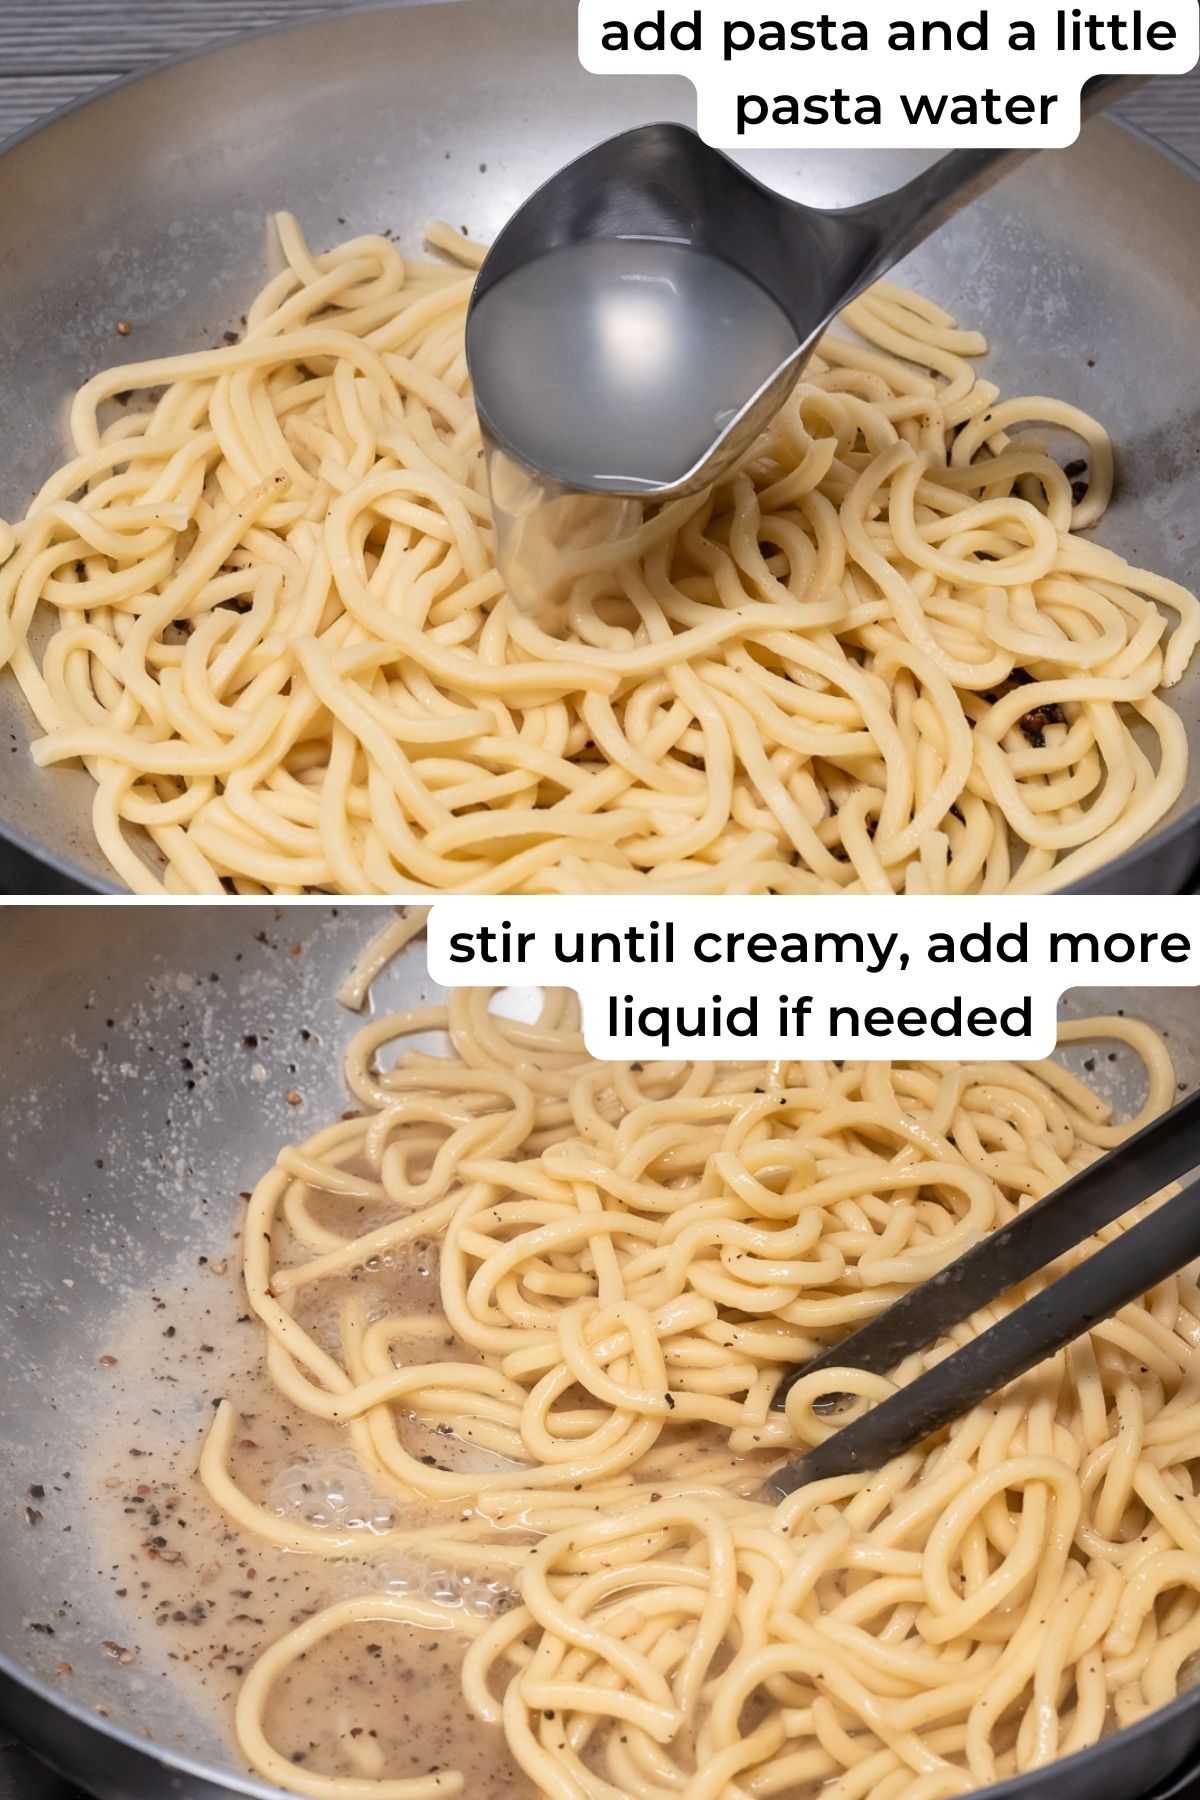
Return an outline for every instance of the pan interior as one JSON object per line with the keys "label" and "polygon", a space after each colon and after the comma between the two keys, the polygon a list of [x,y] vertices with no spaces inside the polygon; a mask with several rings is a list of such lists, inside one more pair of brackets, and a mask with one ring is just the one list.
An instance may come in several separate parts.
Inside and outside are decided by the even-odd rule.
{"label": "pan interior", "polygon": [[[573,9],[547,0],[457,0],[452,31],[442,2],[335,18],[196,58],[103,96],[20,141],[0,158],[0,354],[6,369],[6,457],[0,475],[0,516],[20,516],[36,487],[62,458],[65,399],[86,377],[110,363],[218,343],[262,283],[267,259],[266,215],[282,206],[295,211],[316,244],[381,229],[416,247],[426,221],[438,215],[489,240],[537,184],[596,141],[650,119],[692,120],[695,96],[682,79],[585,75],[576,58]],[[1101,528],[1102,540],[1138,563],[1194,587],[1200,579],[1200,550],[1190,524],[1200,507],[1200,464],[1194,455],[1200,399],[1195,350],[1200,284],[1200,185],[1185,168],[1102,120],[1073,151],[1041,155],[922,247],[901,274],[993,342],[986,372],[1008,394],[1052,394],[1106,421],[1121,450],[1120,498]],[[34,725],[12,681],[0,680],[0,740],[10,746],[0,826],[101,886],[113,878],[90,837],[91,780],[81,770],[36,771],[23,751]],[[763,152],[743,160],[781,192],[817,205],[844,206],[891,189],[929,158],[862,149],[849,159],[832,152]],[[1200,736],[1200,669],[1173,692],[1195,746]],[[1177,814],[1200,799],[1200,752]]]}
{"label": "pan interior", "polygon": [[[118,1546],[99,1525],[95,1449],[111,1411],[114,1375],[98,1358],[120,1350],[116,1323],[131,1311],[153,1316],[157,1298],[212,1279],[200,1259],[226,1256],[245,1191],[270,1164],[280,1146],[338,1116],[346,1104],[340,1052],[359,1022],[332,999],[344,972],[387,915],[381,908],[203,908],[174,911],[115,907],[92,914],[85,944],[71,909],[15,909],[6,916],[7,964],[13,973],[0,1000],[0,1160],[4,1231],[0,1239],[0,1406],[16,1495],[0,1520],[0,1651],[51,1690],[90,1709],[103,1704],[113,1725],[244,1779],[218,1713],[170,1660],[165,1638],[140,1629],[136,1665],[124,1666],[104,1644],[128,1645],[139,1616],[114,1593]],[[1140,993],[1079,992],[1069,997],[1071,1013],[1125,1009],[1168,1032],[1182,1083],[1200,1080],[1200,1019],[1186,990],[1153,990]],[[214,1397],[212,1372],[200,1362],[178,1362],[162,1434],[198,1444]],[[384,974],[374,999],[387,1010],[433,997],[419,945]],[[1121,1051],[1086,1076],[1124,1110],[1138,1103],[1136,1072]],[[143,1437],[115,1447],[123,1455],[147,1448]],[[232,1274],[215,1286],[235,1293]],[[27,1524],[26,1505],[42,1516]]]}

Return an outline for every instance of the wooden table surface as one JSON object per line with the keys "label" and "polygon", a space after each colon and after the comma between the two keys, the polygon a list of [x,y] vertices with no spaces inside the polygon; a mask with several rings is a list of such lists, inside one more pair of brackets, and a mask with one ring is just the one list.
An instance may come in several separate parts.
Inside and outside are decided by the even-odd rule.
{"label": "wooden table surface", "polygon": [[[347,0],[227,0],[0,0],[0,140],[59,106],[119,76],[214,42],[264,27],[275,26],[351,9]],[[1157,78],[1123,104],[1122,112],[1200,165],[1200,69],[1186,76]]]}

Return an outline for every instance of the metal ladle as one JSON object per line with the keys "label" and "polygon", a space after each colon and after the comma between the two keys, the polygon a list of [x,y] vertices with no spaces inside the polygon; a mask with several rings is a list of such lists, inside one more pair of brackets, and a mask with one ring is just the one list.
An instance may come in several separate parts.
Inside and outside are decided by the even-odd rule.
{"label": "metal ladle", "polygon": [[[660,123],[631,131],[600,145],[563,169],[531,197],[503,230],[482,267],[467,320],[467,355],[485,442],[501,572],[517,602],[536,609],[565,604],[577,583],[614,566],[623,539],[632,539],[650,509],[702,493],[730,471],[786,402],[820,338],[842,308],[959,211],[1037,151],[1022,149],[961,149],[948,154],[898,190],[847,209],[825,210],[793,202],[772,191],[685,126]],[[587,445],[568,462],[534,452],[511,404],[514,370],[496,367],[495,334],[488,328],[505,284],[535,264],[580,245],[632,243],[684,247],[735,271],[768,296],[789,323],[795,345],[765,381],[724,410],[709,447],[686,471],[655,479],[614,469],[587,475]],[[518,373],[546,407],[571,405],[573,369],[553,366],[552,343]],[[1080,105],[1085,120],[1141,84],[1144,77],[1099,77],[1085,84]],[[706,358],[698,356],[690,373],[695,384],[705,383]],[[580,408],[580,432],[587,434],[587,411]],[[555,304],[572,305],[560,289]]]}

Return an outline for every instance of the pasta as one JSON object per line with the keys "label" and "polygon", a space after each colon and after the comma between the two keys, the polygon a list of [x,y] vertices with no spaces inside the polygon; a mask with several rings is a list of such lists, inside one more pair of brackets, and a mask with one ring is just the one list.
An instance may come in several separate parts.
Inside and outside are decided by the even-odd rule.
{"label": "pasta", "polygon": [[[1145,1060],[1148,1098],[1127,1124],[1060,1064],[596,1064],[584,1054],[574,998],[551,992],[534,1026],[500,1017],[485,990],[461,990],[444,1006],[370,1019],[351,1041],[345,1070],[358,1110],[283,1153],[250,1198],[244,1237],[248,1303],[265,1328],[268,1375],[290,1408],[342,1425],[360,1466],[394,1510],[383,1537],[340,1532],[283,1516],[241,1490],[235,1472],[238,1419],[227,1401],[218,1410],[199,1465],[207,1491],[241,1531],[299,1553],[347,1558],[403,1547],[507,1582],[515,1603],[492,1619],[440,1609],[419,1594],[359,1593],[299,1621],[249,1670],[236,1709],[238,1743],[258,1774],[317,1800],[431,1800],[463,1788],[452,1768],[413,1778],[327,1773],[291,1762],[269,1739],[270,1693],[280,1677],[319,1644],[360,1623],[464,1633],[463,1704],[502,1731],[533,1792],[553,1800],[734,1800],[815,1790],[836,1799],[939,1800],[1064,1756],[1170,1700],[1200,1642],[1200,1500],[1195,1491],[1200,1295],[1192,1273],[1175,1277],[929,1443],[879,1471],[815,1484],[773,1507],[759,1495],[765,1473],[841,1423],[821,1402],[831,1391],[875,1400],[890,1382],[841,1369],[799,1383],[780,1412],[770,1406],[781,1373],[853,1327],[1173,1103],[1176,1080],[1165,1045],[1150,1028],[1123,1017],[1063,1025],[1064,1044],[1113,1038]],[[404,1314],[343,1285],[335,1327],[317,1328],[321,1288],[357,1270],[398,1271],[415,1245],[440,1253],[440,1314]],[[405,1417],[436,1423],[469,1458],[420,1458],[405,1444]],[[361,1005],[364,974],[420,923],[408,920],[363,964],[348,997]],[[445,1028],[449,1054],[404,1048],[406,1038]],[[959,1343],[997,1316],[994,1308],[954,1333]],[[895,1372],[910,1380],[942,1344]],[[338,1207],[366,1228],[337,1230]]]}
{"label": "pasta", "polygon": [[[1179,799],[1188,762],[1184,725],[1159,692],[1180,680],[1200,640],[1200,607],[1191,595],[1082,536],[1102,518],[1113,488],[1113,453],[1104,429],[1073,407],[1045,397],[1002,400],[972,365],[986,343],[927,301],[884,282],[851,305],[772,428],[715,491],[661,508],[577,581],[555,632],[503,592],[462,340],[478,249],[442,225],[429,234],[446,263],[408,263],[388,239],[366,236],[314,255],[292,217],[279,216],[284,265],[250,308],[242,341],[100,372],[73,399],[70,459],[46,482],[23,521],[0,529],[0,662],[10,664],[41,727],[33,756],[41,767],[82,762],[95,779],[94,835],[117,876],[137,893],[500,891],[1044,892],[1085,877],[1143,838]],[[1082,440],[1089,475],[1076,485],[1046,450],[1042,425]]]}

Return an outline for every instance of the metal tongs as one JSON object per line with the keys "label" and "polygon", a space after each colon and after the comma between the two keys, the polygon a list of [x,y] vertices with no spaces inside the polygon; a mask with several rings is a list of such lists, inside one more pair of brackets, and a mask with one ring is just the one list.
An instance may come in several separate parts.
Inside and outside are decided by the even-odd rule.
{"label": "metal tongs", "polygon": [[[893,1395],[874,1406],[769,1478],[761,1497],[775,1501],[815,1481],[875,1470],[918,1445],[1200,1256],[1200,1178],[1131,1228]],[[778,1411],[795,1382],[825,1369],[856,1369],[881,1376],[1105,1227],[1200,1166],[1200,1090],[990,1236],[861,1327],[785,1377],[773,1400]]]}

